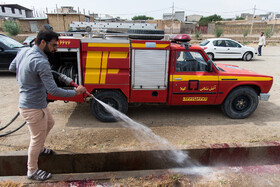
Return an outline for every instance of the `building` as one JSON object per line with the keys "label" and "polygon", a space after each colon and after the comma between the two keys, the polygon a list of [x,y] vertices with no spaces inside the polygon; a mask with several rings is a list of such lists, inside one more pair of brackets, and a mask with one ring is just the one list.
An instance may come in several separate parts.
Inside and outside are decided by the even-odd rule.
{"label": "building", "polygon": [[33,11],[32,10],[17,4],[0,4],[0,26],[1,28],[3,22],[7,19],[11,19],[16,21],[19,24],[21,32],[22,33],[28,32],[26,33],[34,32],[38,32],[41,28],[42,30],[43,25],[48,23],[48,22],[47,18],[40,18],[36,17],[36,19],[33,15]]}
{"label": "building", "polygon": [[242,12],[241,17],[248,19],[246,18],[252,18],[253,16],[253,14],[247,13],[243,13]]}
{"label": "building", "polygon": [[186,16],[186,21],[189,22],[199,22],[199,20],[204,16],[200,15],[194,14],[192,15],[190,15]]}
{"label": "building", "polygon": [[163,20],[173,20],[171,19],[176,20],[183,22],[185,21],[185,14],[184,16],[185,12],[183,11],[176,11],[173,18],[172,13],[164,13],[163,16]]}
{"label": "building", "polygon": [[78,13],[47,13],[48,20],[49,24],[53,27],[54,31],[59,32],[64,32],[69,30],[70,29],[69,25],[72,21],[85,22],[90,22],[95,21],[92,19],[94,18],[87,15]]}
{"label": "building", "polygon": [[73,13],[77,13],[76,9],[75,11],[74,8],[71,6],[62,6],[59,10],[58,8],[58,13],[68,13],[66,14]]}
{"label": "building", "polygon": [[21,6],[17,4],[0,4],[0,18],[9,18],[13,19],[26,18],[32,18],[33,16],[33,12],[32,10],[25,7]]}

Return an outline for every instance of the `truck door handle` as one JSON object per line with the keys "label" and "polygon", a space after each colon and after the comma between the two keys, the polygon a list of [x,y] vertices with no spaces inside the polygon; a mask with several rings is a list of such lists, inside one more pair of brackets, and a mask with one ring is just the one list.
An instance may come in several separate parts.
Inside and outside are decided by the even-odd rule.
{"label": "truck door handle", "polygon": [[216,50],[216,48],[213,49]]}
{"label": "truck door handle", "polygon": [[182,80],[182,78],[174,78],[174,80]]}

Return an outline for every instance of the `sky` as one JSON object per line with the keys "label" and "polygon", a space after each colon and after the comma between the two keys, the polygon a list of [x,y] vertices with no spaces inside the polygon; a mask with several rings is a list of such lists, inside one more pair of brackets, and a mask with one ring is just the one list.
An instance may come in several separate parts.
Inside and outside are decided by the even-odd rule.
{"label": "sky", "polygon": [[49,13],[62,6],[73,6],[75,10],[79,9],[83,14],[84,10],[86,14],[91,13],[96,13],[103,17],[108,14],[114,17],[120,17],[126,19],[130,19],[134,16],[141,15],[145,15],[149,17],[153,17],[155,19],[162,19],[163,13],[172,13],[172,7],[174,3],[174,11],[185,11],[185,16],[195,14],[206,16],[216,14],[220,15],[224,18],[234,18],[241,15],[241,13],[253,13],[254,7],[256,5],[256,14],[262,14],[270,12],[280,13],[280,0],[190,0],[136,0],[138,1],[130,0],[23,0],[0,0],[0,4],[17,4],[33,10],[36,10],[39,16],[47,9]]}

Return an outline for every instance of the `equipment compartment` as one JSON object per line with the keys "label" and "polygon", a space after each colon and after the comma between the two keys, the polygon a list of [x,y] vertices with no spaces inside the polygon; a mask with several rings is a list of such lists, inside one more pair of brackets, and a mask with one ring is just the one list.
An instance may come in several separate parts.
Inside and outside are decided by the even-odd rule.
{"label": "equipment compartment", "polygon": [[[76,49],[66,49],[68,50],[59,49],[54,55],[54,56],[50,58],[51,69],[60,73],[64,74],[72,79],[76,84],[80,84],[80,77],[79,73],[80,67],[78,64],[79,64],[79,57],[78,50]],[[54,75],[55,80],[58,86],[61,87],[67,87],[64,83],[60,81],[56,75]]]}

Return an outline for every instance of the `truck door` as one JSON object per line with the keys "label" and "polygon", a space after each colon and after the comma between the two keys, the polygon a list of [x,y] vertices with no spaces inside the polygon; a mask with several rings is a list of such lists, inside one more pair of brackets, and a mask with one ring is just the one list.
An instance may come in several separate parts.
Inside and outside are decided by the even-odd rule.
{"label": "truck door", "polygon": [[173,51],[172,64],[173,68],[171,68],[170,75],[170,83],[169,105],[205,105],[214,104],[216,97],[218,93],[218,77],[215,71],[211,72],[207,71],[207,63],[205,59],[202,54],[198,51],[179,50],[177,51]]}

